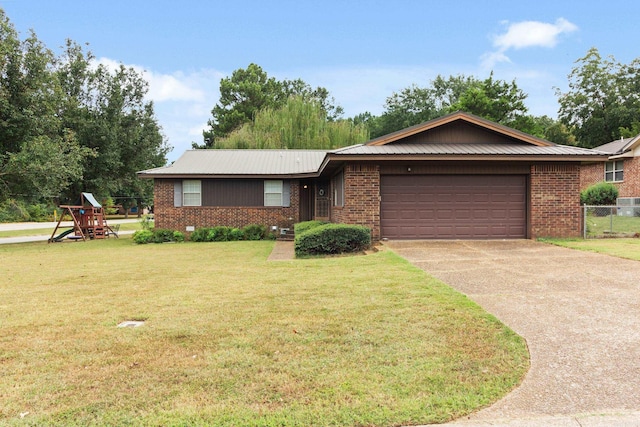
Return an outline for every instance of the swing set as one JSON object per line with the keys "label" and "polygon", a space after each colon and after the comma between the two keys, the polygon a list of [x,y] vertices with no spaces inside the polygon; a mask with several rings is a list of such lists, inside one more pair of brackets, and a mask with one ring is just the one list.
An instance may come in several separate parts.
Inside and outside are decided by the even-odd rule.
{"label": "swing set", "polygon": [[[61,242],[66,238],[74,241],[90,239],[103,239],[112,235],[118,238],[119,224],[112,228],[107,223],[102,206],[91,193],[82,192],[81,195],[81,205],[61,205],[60,208],[64,210],[60,218],[48,241],[50,243]],[[73,226],[61,226],[63,219],[67,214],[72,218]],[[56,235],[59,229],[65,229],[60,234]]]}

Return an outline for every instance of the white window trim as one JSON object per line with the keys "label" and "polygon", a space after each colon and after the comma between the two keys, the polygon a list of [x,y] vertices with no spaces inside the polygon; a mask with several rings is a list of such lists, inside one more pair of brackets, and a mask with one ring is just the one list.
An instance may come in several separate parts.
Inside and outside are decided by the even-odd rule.
{"label": "white window trim", "polygon": [[182,206],[202,206],[202,189],[200,180],[183,180],[182,184],[183,198],[182,196],[183,201]]}
{"label": "white window trim", "polygon": [[[604,168],[605,170],[604,174],[604,178],[606,182],[622,182],[624,179],[624,160],[616,160],[612,161],[607,161]],[[616,175],[619,173],[622,173],[623,177],[619,180],[616,179]],[[607,170],[608,165],[612,166],[612,170]],[[611,179],[606,178],[610,174]]]}
{"label": "white window trim", "polygon": [[264,180],[264,207],[283,207],[283,192],[283,180]]}

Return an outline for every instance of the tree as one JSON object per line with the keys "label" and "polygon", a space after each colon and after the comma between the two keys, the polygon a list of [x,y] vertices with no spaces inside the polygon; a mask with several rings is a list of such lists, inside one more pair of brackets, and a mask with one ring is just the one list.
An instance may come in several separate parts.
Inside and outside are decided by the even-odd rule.
{"label": "tree", "polygon": [[100,198],[109,196],[124,205],[149,202],[153,194],[150,183],[139,181],[136,171],[164,165],[169,148],[154,115],[153,104],[144,99],[149,85],[138,72],[121,64],[114,71],[103,65],[92,66],[93,55],[69,40],[57,74],[64,94],[64,101],[61,116],[65,127],[74,131],[81,145],[95,152],[95,156],[85,161],[83,178],[75,181],[65,197],[72,200],[82,191],[90,191]]}
{"label": "tree", "polygon": [[212,118],[208,120],[209,129],[203,132],[205,143],[201,146],[194,144],[194,148],[212,148],[218,139],[226,137],[234,130],[246,123],[253,121],[257,112],[264,108],[277,108],[285,104],[290,96],[300,96],[306,100],[319,102],[330,120],[336,120],[342,113],[342,108],[336,105],[326,89],[319,87],[314,89],[300,79],[279,81],[272,77],[268,77],[267,73],[258,65],[252,63],[245,69],[235,70],[230,77],[223,78],[220,83],[220,100],[212,109]]}
{"label": "tree", "polygon": [[404,89],[398,93],[394,93],[386,99],[385,110],[380,118],[380,126],[377,130],[377,134],[372,134],[372,137],[380,136],[420,123],[436,118],[443,115],[442,109],[437,108],[436,101],[432,88],[420,88],[416,84]]}
{"label": "tree", "polygon": [[164,165],[168,147],[155,118],[152,104],[144,100],[148,84],[134,69],[121,66],[112,71],[103,65],[95,65],[93,55],[70,40],[62,57],[57,57],[39,41],[32,30],[23,42],[4,13],[0,8],[0,202],[10,197],[29,203],[49,202],[62,199],[73,202],[81,191],[92,191],[99,197],[123,195],[146,199],[151,197],[151,186],[149,182],[140,183],[135,173],[140,170]]}
{"label": "tree", "polygon": [[467,88],[459,94],[459,98],[449,106],[449,112],[464,111],[507,126],[515,127],[528,127],[531,123],[524,120],[528,110],[524,102],[528,95],[518,88],[515,80],[508,82],[500,80],[494,80],[492,72],[486,80],[469,80]]}
{"label": "tree", "polygon": [[559,118],[574,134],[579,145],[588,148],[597,146],[619,138],[623,135],[624,129],[631,129],[640,116],[640,58],[635,59],[628,65],[621,64],[611,56],[603,59],[596,48],[591,48],[584,57],[578,59],[569,76],[569,89],[565,94],[556,89],[560,104]]}
{"label": "tree", "polygon": [[44,47],[33,32],[24,41],[20,41],[17,33],[0,8],[0,153],[0,199],[17,198],[31,202],[37,202],[56,197],[69,186],[74,179],[82,176],[82,163],[92,152],[79,146],[74,134],[63,127],[59,115],[61,90],[53,70],[55,58],[52,52]]}
{"label": "tree", "polygon": [[494,79],[492,72],[487,79],[481,80],[471,76],[458,75],[445,78],[439,74],[428,87],[411,86],[387,98],[383,114],[376,119],[367,116],[367,121],[372,137],[380,136],[460,110],[527,132],[534,128],[533,120],[527,113],[525,102],[527,96],[517,85],[515,81],[510,82]]}
{"label": "tree", "polygon": [[215,148],[294,149],[332,149],[364,142],[368,139],[368,133],[365,126],[361,124],[355,124],[349,120],[329,120],[325,109],[318,101],[308,100],[299,95],[290,97],[284,105],[278,108],[268,107],[256,112],[255,120],[244,124],[224,138],[217,139]]}

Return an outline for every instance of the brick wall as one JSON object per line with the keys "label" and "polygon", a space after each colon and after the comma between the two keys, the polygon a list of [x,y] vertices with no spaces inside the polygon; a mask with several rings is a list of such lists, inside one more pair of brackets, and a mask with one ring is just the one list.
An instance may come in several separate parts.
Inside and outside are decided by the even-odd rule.
{"label": "brick wall", "polygon": [[581,233],[581,220],[579,198],[579,194],[581,179],[581,173],[579,164],[546,164],[532,165],[530,179],[531,238],[546,237],[579,237]]}
{"label": "brick wall", "polygon": [[333,207],[331,220],[332,222],[361,225],[370,228],[372,233],[372,239],[376,240],[380,239],[380,174],[378,165],[362,164],[347,164],[344,170],[344,207],[340,208]]}
{"label": "brick wall", "polygon": [[[640,157],[633,157],[635,158],[624,159],[623,167],[624,173],[624,180],[621,182],[616,182],[612,183],[619,189],[619,197],[640,197]],[[598,163],[581,166],[580,175],[580,189],[583,190],[591,185],[604,181],[604,163]]]}
{"label": "brick wall", "polygon": [[599,163],[590,164],[582,165],[580,168],[580,189],[581,191],[594,184],[604,181],[604,161]]}
{"label": "brick wall", "polygon": [[182,231],[186,231],[186,226],[203,227],[208,227],[220,225],[235,227],[241,227],[251,224],[260,224],[269,227],[275,225],[285,228],[292,228],[294,223],[299,222],[299,182],[294,180],[290,181],[291,189],[291,207],[174,207],[174,181],[169,179],[154,179],[154,213],[156,227]]}
{"label": "brick wall", "polygon": [[624,176],[624,182],[614,183],[619,191],[619,197],[640,197],[640,157],[635,157],[633,158],[625,159],[623,164]]}

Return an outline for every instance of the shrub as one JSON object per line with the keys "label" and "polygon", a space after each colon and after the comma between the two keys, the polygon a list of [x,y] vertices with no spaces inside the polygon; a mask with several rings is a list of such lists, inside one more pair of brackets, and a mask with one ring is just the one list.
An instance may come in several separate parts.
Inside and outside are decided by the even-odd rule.
{"label": "shrub", "polygon": [[306,221],[294,224],[294,231],[296,235],[301,234],[309,230],[322,225],[327,224],[327,222],[325,221],[311,220],[313,221]]}
{"label": "shrub", "polygon": [[244,227],[242,231],[243,231],[245,240],[261,240],[265,238],[267,234],[267,227],[263,225],[256,224],[252,224]]}
{"label": "shrub", "polygon": [[0,204],[0,222],[49,221],[53,221],[53,213],[56,209],[53,205],[41,204],[32,204],[30,205],[22,201],[12,199],[8,199],[1,203]]}
{"label": "shrub", "polygon": [[153,223],[151,218],[150,215],[143,215],[139,222],[143,230],[147,230],[151,229],[152,223]]}
{"label": "shrub", "polygon": [[212,242],[221,242],[228,241],[228,235],[230,228],[223,226],[217,226],[209,229],[207,241]]}
{"label": "shrub", "polygon": [[228,241],[236,241],[243,240],[244,238],[244,231],[238,228],[231,228],[228,230],[227,237]]}
{"label": "shrub", "polygon": [[156,243],[175,242],[183,242],[185,239],[183,232],[164,229],[155,229],[153,230],[139,230],[134,233],[132,238],[135,243],[140,244]]}
{"label": "shrub", "polygon": [[221,226],[198,228],[192,232],[189,239],[194,242],[219,242],[228,241],[251,240],[261,240],[267,238],[267,228],[263,225],[252,224],[240,229],[240,228]]}
{"label": "shrub", "polygon": [[337,254],[361,251],[369,247],[371,243],[370,230],[363,226],[339,224],[326,224],[319,225],[299,234],[296,231],[295,244],[295,250],[296,256],[327,254]]}
{"label": "shrub", "polygon": [[147,244],[152,242],[154,237],[152,231],[150,230],[137,230],[139,231],[135,231],[132,237],[133,241],[138,244]]}
{"label": "shrub", "polygon": [[196,228],[191,234],[189,238],[191,241],[196,242],[205,242],[207,241],[209,229],[207,228]]}
{"label": "shrub", "polygon": [[165,229],[155,229],[152,231],[153,237],[153,242],[156,243],[160,243],[169,242],[173,241],[173,235],[174,231],[173,230]]}
{"label": "shrub", "polygon": [[34,204],[32,205],[27,205],[26,208],[29,215],[29,221],[38,221],[40,222],[45,221],[51,221],[54,208],[51,206],[44,204]]}
{"label": "shrub", "polygon": [[617,188],[614,184],[607,182],[600,182],[589,187],[582,191],[580,195],[581,204],[588,205],[615,205],[619,193]]}

